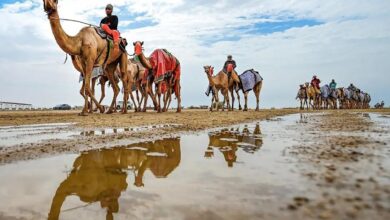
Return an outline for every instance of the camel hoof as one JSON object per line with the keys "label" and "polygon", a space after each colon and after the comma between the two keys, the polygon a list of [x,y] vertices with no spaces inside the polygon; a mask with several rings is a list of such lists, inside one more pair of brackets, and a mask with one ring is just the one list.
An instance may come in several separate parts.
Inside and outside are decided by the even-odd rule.
{"label": "camel hoof", "polygon": [[175,112],[177,113],[181,113],[181,109],[179,109]]}
{"label": "camel hoof", "polygon": [[105,113],[108,114],[113,114],[115,112],[111,109],[110,109]]}
{"label": "camel hoof", "polygon": [[243,111],[248,111],[248,109],[244,109]]}
{"label": "camel hoof", "polygon": [[105,107],[103,106],[101,106],[100,111],[100,113],[104,113],[105,111]]}
{"label": "camel hoof", "polygon": [[258,107],[257,109],[256,107],[255,111],[259,111]]}
{"label": "camel hoof", "polygon": [[242,107],[240,105],[239,110],[242,110]]}
{"label": "camel hoof", "polygon": [[81,112],[77,115],[82,116],[88,116],[88,114],[84,112]]}

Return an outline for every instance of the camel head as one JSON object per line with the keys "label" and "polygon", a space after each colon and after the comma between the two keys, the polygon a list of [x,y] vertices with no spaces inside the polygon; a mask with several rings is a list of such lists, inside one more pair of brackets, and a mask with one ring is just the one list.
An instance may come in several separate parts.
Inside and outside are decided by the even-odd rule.
{"label": "camel head", "polygon": [[137,42],[133,42],[134,49],[134,53],[135,55],[139,55],[142,54],[143,46],[144,42],[142,41],[135,41]]}
{"label": "camel head", "polygon": [[212,76],[214,71],[214,67],[210,66],[204,66],[205,73],[210,76]]}
{"label": "camel head", "polygon": [[49,16],[54,12],[57,10],[58,0],[43,0],[43,4],[44,10],[48,15]]}

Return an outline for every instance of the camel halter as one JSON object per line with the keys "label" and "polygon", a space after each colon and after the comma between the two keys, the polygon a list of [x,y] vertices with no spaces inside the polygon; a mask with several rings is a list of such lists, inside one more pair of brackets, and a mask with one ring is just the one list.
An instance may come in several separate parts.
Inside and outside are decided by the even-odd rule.
{"label": "camel halter", "polygon": [[61,18],[49,18],[49,20],[54,20],[67,21],[72,22],[79,23],[90,26],[91,27],[100,27],[96,25],[95,25],[85,22],[73,19]]}

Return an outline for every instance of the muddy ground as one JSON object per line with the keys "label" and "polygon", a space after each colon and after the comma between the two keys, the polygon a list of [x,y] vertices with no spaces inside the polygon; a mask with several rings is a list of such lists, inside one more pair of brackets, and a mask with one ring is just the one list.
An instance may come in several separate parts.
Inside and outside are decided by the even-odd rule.
{"label": "muddy ground", "polygon": [[[280,135],[293,131],[299,135],[292,137],[294,144],[285,148],[282,153],[285,158],[296,161],[296,170],[305,182],[305,192],[298,191],[285,200],[266,202],[271,206],[277,208],[280,212],[262,207],[257,210],[263,213],[254,219],[390,219],[390,128],[377,121],[390,120],[390,109],[374,110],[300,111],[296,109],[284,109],[282,110],[263,110],[259,112],[210,112],[203,110],[187,110],[180,114],[173,113],[131,113],[126,115],[116,114],[112,115],[94,114],[87,117],[79,117],[76,112],[0,112],[0,126],[17,126],[29,124],[64,123],[74,123],[65,128],[59,128],[51,132],[55,135],[59,132],[72,132],[77,133],[65,139],[59,138],[33,143],[22,143],[9,147],[0,146],[0,164],[8,164],[23,160],[33,160],[39,158],[68,153],[78,153],[82,151],[99,148],[125,146],[131,143],[165,137],[173,137],[217,127],[222,127],[245,122],[252,122],[262,120],[279,120],[281,116],[299,113],[301,119],[285,128]],[[100,130],[106,128],[119,128],[122,132],[101,133],[96,135]]]}
{"label": "muddy ground", "polygon": [[[302,115],[300,122],[290,129],[301,129],[301,136],[297,140],[299,144],[288,149],[289,153],[300,160],[300,172],[316,185],[312,189],[314,194],[297,195],[285,209],[295,212],[306,218],[333,219],[390,219],[390,213],[390,143],[389,126],[379,125],[377,121],[389,120],[389,112],[383,112],[378,115],[361,112],[336,111],[331,113],[327,112],[319,115]],[[376,121],[370,117],[376,117]]]}
{"label": "muddy ground", "polygon": [[[11,148],[0,145],[0,163],[8,163],[14,161],[30,159],[56,154],[68,152],[78,152],[84,150],[128,144],[145,140],[174,136],[184,132],[193,132],[215,127],[221,127],[233,124],[258,120],[268,119],[275,117],[300,112],[296,109],[284,109],[280,110],[262,110],[258,112],[254,111],[242,112],[244,111],[224,112],[210,112],[206,110],[185,110],[180,114],[173,112],[158,114],[154,112],[143,113],[115,114],[93,114],[86,117],[78,116],[78,111],[36,111],[0,112],[0,126],[15,126],[54,123],[75,123],[70,129],[57,128],[58,132],[74,130],[86,133],[91,135],[78,135],[71,139],[58,139],[50,140],[38,143],[21,143]],[[140,126],[149,126],[151,127],[135,132],[132,131],[99,136],[93,134],[101,128],[136,128]],[[153,128],[153,126],[163,126],[158,128]]]}

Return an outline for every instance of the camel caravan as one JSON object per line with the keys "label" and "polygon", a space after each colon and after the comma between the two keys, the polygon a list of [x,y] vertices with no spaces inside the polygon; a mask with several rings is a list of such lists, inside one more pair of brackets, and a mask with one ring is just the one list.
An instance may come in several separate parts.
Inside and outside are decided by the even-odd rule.
{"label": "camel caravan", "polygon": [[366,109],[370,108],[371,96],[367,93],[351,84],[347,88],[341,87],[337,88],[337,84],[333,78],[329,85],[320,86],[320,80],[317,76],[313,76],[311,83],[306,82],[305,84],[300,85],[296,98],[300,100],[300,109],[304,110],[304,106],[308,110],[310,105],[312,109]]}
{"label": "camel caravan", "polygon": [[[177,101],[177,112],[181,112],[181,89],[180,80],[181,70],[180,61],[166,49],[155,49],[148,58],[143,52],[143,42],[139,41],[133,43],[134,49],[134,57],[130,59],[126,48],[128,44],[125,38],[121,38],[118,29],[118,16],[112,15],[113,7],[110,3],[105,8],[107,17],[103,18],[99,26],[91,25],[83,28],[74,36],[69,36],[62,28],[58,11],[58,0],[43,0],[44,10],[47,14],[55,40],[62,50],[71,57],[74,68],[79,72],[82,83],[80,93],[84,100],[84,105],[80,115],[85,116],[96,111],[109,114],[116,112],[117,98],[120,92],[119,83],[122,82],[123,103],[121,112],[126,114],[129,98],[131,98],[135,111],[143,112],[147,110],[148,99],[150,96],[156,112],[167,112],[174,94]],[[259,110],[259,97],[262,84],[262,77],[255,70],[248,70],[239,76],[234,70],[235,66],[229,65],[217,75],[213,76],[213,68],[209,66],[205,68],[209,81],[209,90],[213,93],[212,102],[219,102],[219,94],[220,90],[229,110],[234,110],[234,91],[237,95],[240,111],[241,109],[239,90],[243,91],[245,99],[244,110],[248,110],[247,97],[250,90],[254,91],[257,101],[256,110]],[[105,87],[107,81],[111,87],[114,95],[110,106],[106,109],[102,104],[106,94]],[[101,87],[101,95],[99,102],[95,97],[95,86],[98,81]],[[229,90],[231,95],[231,107],[228,94]],[[214,109],[212,104],[210,110]]]}
{"label": "camel caravan", "polygon": [[[215,107],[218,112],[220,106],[224,112],[224,107],[226,102],[226,108],[230,111],[234,111],[234,102],[235,100],[234,93],[236,93],[238,101],[239,110],[242,110],[240,99],[239,91],[243,91],[245,102],[243,111],[248,111],[248,95],[249,91],[253,90],[256,98],[256,111],[259,111],[260,94],[262,87],[263,79],[258,72],[253,69],[246,70],[241,74],[239,76],[235,70],[236,66],[236,62],[232,59],[232,55],[228,55],[227,59],[222,70],[214,76],[214,67],[210,66],[204,66],[204,70],[208,79],[209,83],[208,89],[205,94],[208,96],[212,93],[212,96],[210,110],[212,112]],[[219,105],[219,91],[222,95],[224,97],[224,101],[222,102],[222,106]],[[230,104],[229,91],[231,96],[231,106]]]}

